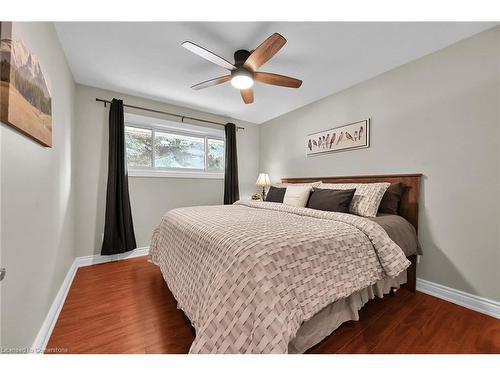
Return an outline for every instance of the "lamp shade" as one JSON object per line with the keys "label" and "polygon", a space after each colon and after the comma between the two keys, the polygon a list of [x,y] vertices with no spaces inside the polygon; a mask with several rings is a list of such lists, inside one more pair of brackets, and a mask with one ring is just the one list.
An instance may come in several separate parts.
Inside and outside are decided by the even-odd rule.
{"label": "lamp shade", "polygon": [[260,173],[256,182],[256,185],[260,187],[267,187],[271,186],[271,182],[267,173]]}

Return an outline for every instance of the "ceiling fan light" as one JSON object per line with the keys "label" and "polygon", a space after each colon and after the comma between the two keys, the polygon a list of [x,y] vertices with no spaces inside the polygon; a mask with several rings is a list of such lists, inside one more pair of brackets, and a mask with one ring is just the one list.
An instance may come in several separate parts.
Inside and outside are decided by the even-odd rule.
{"label": "ceiling fan light", "polygon": [[238,69],[231,72],[231,84],[236,88],[241,90],[244,89],[248,89],[252,87],[254,83],[253,74],[247,70],[243,68]]}
{"label": "ceiling fan light", "polygon": [[250,77],[246,75],[234,75],[231,79],[231,83],[235,88],[240,89],[247,89],[252,87],[254,83],[253,79]]}

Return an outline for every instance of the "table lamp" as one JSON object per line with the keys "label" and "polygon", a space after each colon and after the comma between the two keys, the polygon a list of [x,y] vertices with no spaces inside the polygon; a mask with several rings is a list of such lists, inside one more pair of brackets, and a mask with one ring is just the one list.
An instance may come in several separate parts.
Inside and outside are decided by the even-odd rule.
{"label": "table lamp", "polygon": [[271,186],[271,182],[267,173],[260,173],[256,182],[256,185],[260,187],[262,187],[262,199],[264,202],[266,195],[266,193],[265,188]]}

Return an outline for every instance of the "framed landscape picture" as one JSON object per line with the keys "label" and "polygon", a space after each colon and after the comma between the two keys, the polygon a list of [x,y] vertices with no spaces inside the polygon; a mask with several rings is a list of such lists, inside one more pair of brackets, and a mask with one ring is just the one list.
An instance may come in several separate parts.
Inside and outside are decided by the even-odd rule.
{"label": "framed landscape picture", "polygon": [[307,156],[333,152],[343,151],[369,147],[370,131],[370,122],[369,118],[364,120],[348,124],[335,128],[311,134],[306,137],[306,154]]}
{"label": "framed landscape picture", "polygon": [[8,22],[0,22],[0,121],[11,126],[26,135],[45,146],[52,147],[52,99],[39,59],[31,50],[26,40],[16,33],[16,23]]}

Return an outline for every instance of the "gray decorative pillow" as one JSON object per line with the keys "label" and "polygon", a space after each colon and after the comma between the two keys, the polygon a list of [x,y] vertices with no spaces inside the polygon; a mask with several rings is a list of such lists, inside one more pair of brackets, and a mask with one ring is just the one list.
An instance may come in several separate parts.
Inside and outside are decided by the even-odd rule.
{"label": "gray decorative pillow", "polygon": [[318,210],[338,212],[349,213],[349,208],[356,189],[341,189],[337,190],[331,189],[327,189],[313,188],[313,191],[310,195],[306,207]]}
{"label": "gray decorative pillow", "polygon": [[349,212],[356,215],[367,217],[376,217],[379,205],[386,191],[390,185],[390,183],[385,183],[342,183],[322,183],[319,187],[322,189],[335,189],[339,190],[356,189],[349,208]]}
{"label": "gray decorative pillow", "polygon": [[378,209],[378,213],[386,213],[394,215],[399,215],[399,209],[401,200],[406,190],[406,186],[401,183],[394,183],[389,186],[382,199]]}
{"label": "gray decorative pillow", "polygon": [[283,203],[284,198],[286,190],[286,187],[280,188],[273,186],[271,186],[266,196],[266,201],[270,202]]}

